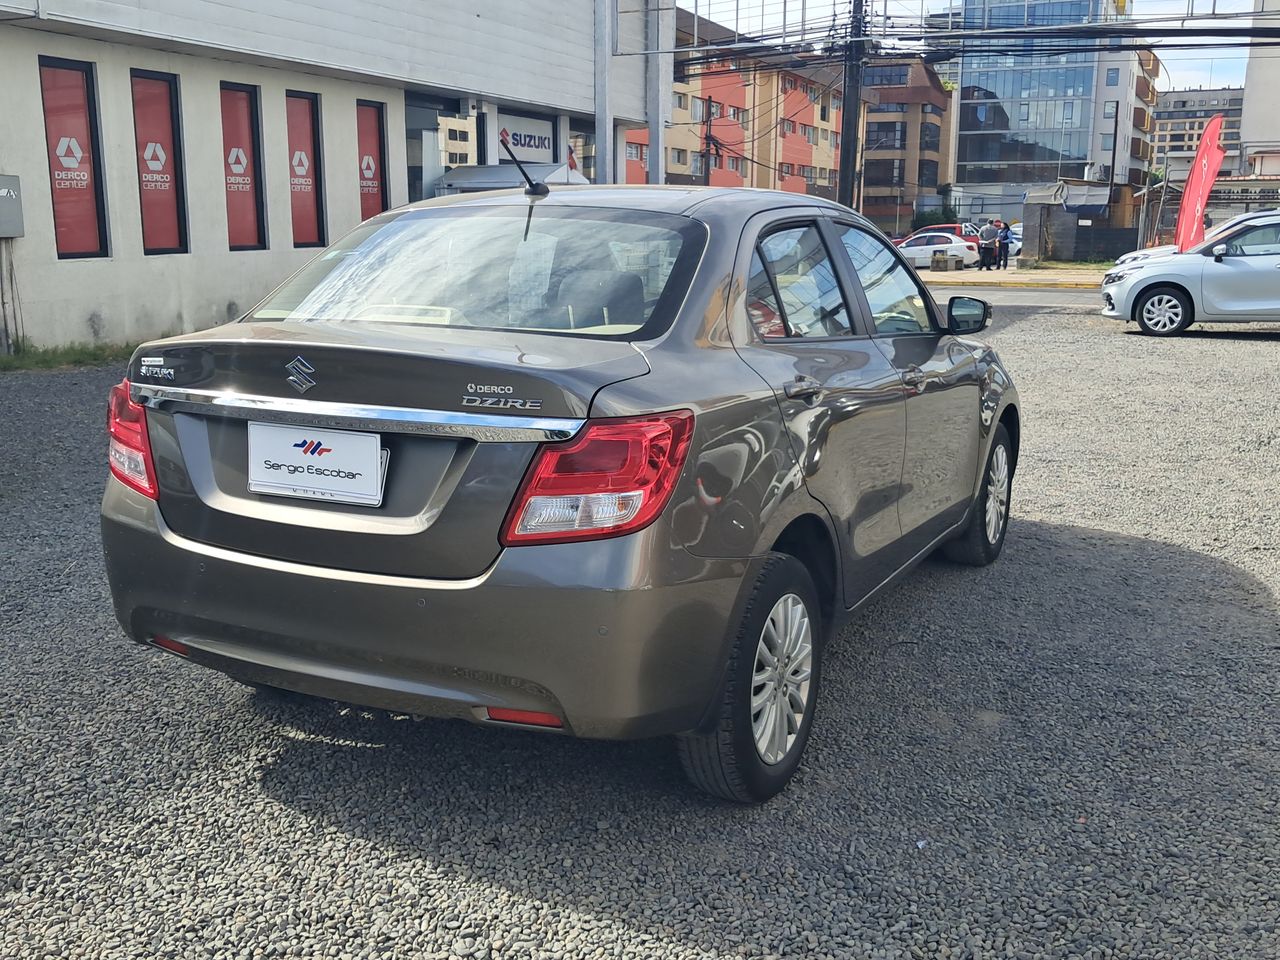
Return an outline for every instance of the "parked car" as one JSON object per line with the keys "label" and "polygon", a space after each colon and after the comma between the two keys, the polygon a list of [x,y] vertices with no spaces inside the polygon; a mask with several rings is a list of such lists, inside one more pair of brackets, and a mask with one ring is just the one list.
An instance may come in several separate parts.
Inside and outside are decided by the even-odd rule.
{"label": "parked car", "polygon": [[898,246],[915,236],[925,233],[948,233],[960,238],[977,237],[979,233],[979,227],[972,223],[955,223],[953,224],[940,224],[924,227],[911,233],[902,241],[894,241]]}
{"label": "parked car", "polygon": [[[1251,222],[1280,214],[1280,208],[1270,208],[1241,214],[1208,229],[1204,238],[1206,242],[1230,233],[1241,224]],[[1115,261],[1118,266],[1152,258],[1166,256],[1177,252],[1177,245],[1170,244],[1141,249],[1124,254]]]}
{"label": "parked car", "polygon": [[965,267],[972,267],[978,264],[980,257],[976,240],[966,241],[952,234],[939,232],[916,233],[905,240],[898,248],[916,268],[926,268],[930,266],[935,252],[941,252],[951,259],[960,260]]}
{"label": "parked car", "polygon": [[1265,217],[1250,219],[1182,254],[1176,252],[1116,266],[1103,279],[1104,316],[1136,323],[1144,333],[1159,336],[1177,335],[1195,322],[1242,322],[1275,321],[1280,314],[1280,212],[1273,212]]}
{"label": "parked car", "polygon": [[815,717],[826,642],[838,622],[938,548],[961,564],[991,564],[1002,552],[1020,437],[1017,391],[993,350],[973,338],[990,320],[987,303],[958,296],[940,311],[903,257],[860,215],[821,198],[754,190],[563,187],[536,201],[516,192],[427,201],[377,215],[321,253],[236,323],[142,345],[109,398],[109,477],[101,511],[105,559],[117,616],[128,636],[252,684],[396,711],[592,738],[676,737],[684,770],[701,789],[736,802],[764,801],[796,771]]}

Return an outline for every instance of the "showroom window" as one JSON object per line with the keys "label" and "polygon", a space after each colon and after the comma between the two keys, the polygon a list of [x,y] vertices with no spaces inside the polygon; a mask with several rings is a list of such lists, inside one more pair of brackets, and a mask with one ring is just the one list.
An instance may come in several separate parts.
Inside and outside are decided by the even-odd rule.
{"label": "showroom window", "polygon": [[316,94],[293,91],[286,91],[286,119],[293,242],[295,248],[325,246],[325,234],[320,137],[319,98]]}
{"label": "showroom window", "polygon": [[266,249],[266,238],[261,169],[261,140],[257,87],[223,82],[221,86],[222,148],[229,248],[234,251]]}
{"label": "showroom window", "polygon": [[108,256],[98,123],[96,112],[94,66],[89,63],[41,57],[39,64],[46,139],[46,150],[50,173],[56,248],[58,258],[86,258]]}
{"label": "showroom window", "polygon": [[135,69],[130,71],[135,141],[135,156],[138,176],[143,247],[145,255],[186,253],[188,249],[184,183],[177,79],[175,75]]}
{"label": "showroom window", "polygon": [[388,208],[385,168],[386,153],[383,121],[385,105],[381,103],[357,100],[358,178],[362,219],[367,219]]}

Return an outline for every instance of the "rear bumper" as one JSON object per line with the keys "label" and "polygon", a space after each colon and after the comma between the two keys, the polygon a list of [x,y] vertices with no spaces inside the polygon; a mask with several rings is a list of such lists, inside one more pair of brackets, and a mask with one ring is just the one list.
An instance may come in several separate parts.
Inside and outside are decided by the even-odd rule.
{"label": "rear bumper", "polygon": [[508,548],[484,575],[465,581],[424,580],[349,572],[249,556],[183,539],[166,528],[157,505],[111,479],[103,498],[102,529],[106,566],[118,620],[135,641],[165,635],[188,646],[190,659],[242,679],[389,710],[484,721],[484,706],[554,713],[563,719],[564,731],[578,736],[623,739],[674,733],[698,727],[720,683],[727,641],[750,560],[704,560],[672,546],[661,522],[633,536],[591,543]]}

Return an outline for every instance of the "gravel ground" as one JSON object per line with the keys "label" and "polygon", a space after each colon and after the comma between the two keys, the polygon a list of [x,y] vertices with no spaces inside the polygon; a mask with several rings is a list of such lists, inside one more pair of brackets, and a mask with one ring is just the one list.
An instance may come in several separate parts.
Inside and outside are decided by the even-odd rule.
{"label": "gravel ground", "polygon": [[275,702],[170,656],[124,643],[113,620],[100,564],[96,512],[104,474],[103,399],[115,370],[1,375],[0,606],[4,695],[0,706],[0,956],[6,958],[241,957],[1016,957],[1273,958],[1280,955],[1280,553],[1276,544],[1280,330],[1200,333],[1167,343],[1137,337],[1075,308],[1003,307],[993,336],[1025,395],[1024,449],[1004,558],[981,572],[931,563],[863,614],[833,642],[811,753],[792,789],[762,809],[725,808],[690,793],[664,743],[591,743],[364,714],[321,703]]}

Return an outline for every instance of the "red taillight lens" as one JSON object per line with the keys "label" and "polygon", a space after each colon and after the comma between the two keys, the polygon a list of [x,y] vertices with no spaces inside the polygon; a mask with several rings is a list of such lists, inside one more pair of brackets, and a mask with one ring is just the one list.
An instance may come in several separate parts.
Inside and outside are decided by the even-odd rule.
{"label": "red taillight lens", "polygon": [[129,487],[151,499],[157,499],[157,488],[146,423],[145,408],[130,399],[130,385],[127,379],[111,388],[108,403],[109,462],[112,474]]}
{"label": "red taillight lens", "polygon": [[553,714],[535,711],[527,711],[503,708],[487,707],[486,712],[487,718],[494,721],[527,725],[559,728],[563,726],[561,719]]}
{"label": "red taillight lens", "polygon": [[978,246],[973,243],[965,243],[968,249],[973,252],[978,252]]}
{"label": "red taillight lens", "polygon": [[694,422],[693,412],[685,410],[651,416],[590,421],[580,436],[564,443],[544,446],[538,452],[512,506],[500,538],[504,546],[597,539],[627,534],[646,527],[662,512],[673,491],[687,453]]}

